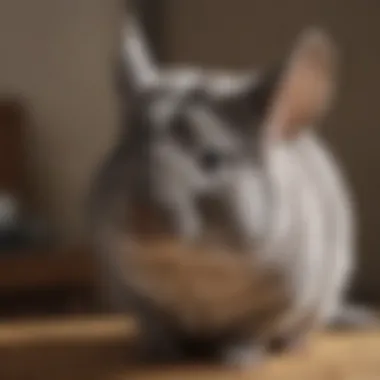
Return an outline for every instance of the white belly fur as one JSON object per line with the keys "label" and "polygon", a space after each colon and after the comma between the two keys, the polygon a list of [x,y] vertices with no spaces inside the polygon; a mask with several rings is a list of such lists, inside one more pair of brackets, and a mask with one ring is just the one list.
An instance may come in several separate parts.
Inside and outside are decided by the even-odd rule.
{"label": "white belly fur", "polygon": [[284,270],[289,271],[289,280],[293,289],[294,301],[292,309],[281,319],[278,328],[279,333],[289,330],[312,310],[316,311],[316,321],[322,325],[328,322],[340,305],[351,273],[354,239],[352,205],[338,166],[316,137],[309,133],[290,145],[282,148],[272,157],[270,168],[275,192],[273,208],[274,214],[274,224],[268,239],[270,249],[266,252],[273,251],[279,261],[283,261]]}

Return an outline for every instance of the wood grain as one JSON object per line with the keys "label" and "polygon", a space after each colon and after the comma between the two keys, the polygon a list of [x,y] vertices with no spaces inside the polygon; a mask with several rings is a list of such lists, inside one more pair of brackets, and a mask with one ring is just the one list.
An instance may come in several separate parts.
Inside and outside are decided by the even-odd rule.
{"label": "wood grain", "polygon": [[91,286],[94,280],[94,261],[88,250],[82,247],[68,248],[59,248],[33,249],[23,252],[13,252],[0,258],[0,292],[18,291],[33,288],[53,288],[61,286],[71,287],[84,286]]}
{"label": "wood grain", "polygon": [[136,324],[132,318],[116,316],[105,316],[103,317],[81,317],[69,318],[58,320],[50,319],[10,322],[3,321],[0,325],[0,349],[15,347],[20,348],[34,348],[38,346],[51,344],[63,346],[70,344],[73,345],[90,344],[100,344],[111,341],[126,341],[131,339],[136,334],[137,328]]}

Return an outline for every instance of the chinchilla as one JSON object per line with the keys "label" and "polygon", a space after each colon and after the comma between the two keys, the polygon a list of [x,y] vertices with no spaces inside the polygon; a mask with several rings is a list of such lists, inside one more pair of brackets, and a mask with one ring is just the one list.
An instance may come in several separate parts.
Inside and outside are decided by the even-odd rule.
{"label": "chinchilla", "polygon": [[113,310],[135,312],[141,324],[143,348],[157,358],[181,358],[190,352],[212,353],[230,363],[252,362],[276,340],[281,339],[287,346],[306,338],[312,332],[340,320],[356,325],[367,325],[373,317],[365,311],[346,306],[345,295],[353,273],[355,242],[354,209],[350,192],[338,163],[315,129],[329,110],[336,88],[337,50],[329,36],[319,29],[310,29],[301,34],[288,55],[272,70],[232,72],[205,69],[200,67],[160,67],[153,58],[137,21],[131,18],[125,22],[122,34],[121,96],[124,120],[118,146],[113,150],[98,174],[91,198],[93,235],[103,280],[104,297]]}

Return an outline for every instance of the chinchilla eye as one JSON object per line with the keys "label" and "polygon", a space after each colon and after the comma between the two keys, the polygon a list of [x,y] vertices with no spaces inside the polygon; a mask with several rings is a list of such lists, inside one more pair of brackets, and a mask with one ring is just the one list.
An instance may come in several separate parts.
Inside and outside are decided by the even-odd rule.
{"label": "chinchilla eye", "polygon": [[172,120],[170,125],[169,132],[173,137],[175,139],[183,146],[187,148],[191,148],[195,146],[196,142],[195,137],[188,122],[185,118],[181,117],[177,117]]}
{"label": "chinchilla eye", "polygon": [[223,164],[224,160],[224,159],[223,155],[215,150],[210,149],[203,152],[200,157],[200,164],[202,168],[206,171],[210,172],[215,171]]}
{"label": "chinchilla eye", "polygon": [[241,162],[241,158],[239,156],[236,152],[225,152],[217,149],[209,148],[208,149],[204,149],[198,158],[200,165],[205,171],[210,172],[216,171],[222,167],[232,167]]}

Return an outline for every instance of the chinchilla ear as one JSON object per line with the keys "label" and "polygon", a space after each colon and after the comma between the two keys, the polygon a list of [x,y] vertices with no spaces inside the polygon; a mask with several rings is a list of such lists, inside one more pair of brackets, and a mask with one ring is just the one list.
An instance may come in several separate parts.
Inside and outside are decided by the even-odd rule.
{"label": "chinchilla ear", "polygon": [[334,44],[325,33],[317,29],[312,29],[305,32],[301,35],[285,64],[272,89],[263,119],[265,136],[270,140],[289,139],[297,136],[299,132],[306,128],[313,126],[320,118],[324,116],[332,101],[336,83],[336,70],[337,56]]}
{"label": "chinchilla ear", "polygon": [[121,56],[122,66],[123,86],[128,88],[128,91],[135,93],[140,93],[150,89],[156,83],[158,76],[158,70],[154,59],[151,54],[150,49],[143,32],[139,20],[132,14],[124,20],[124,24],[122,28],[122,34],[121,38],[122,44],[122,52]]}

